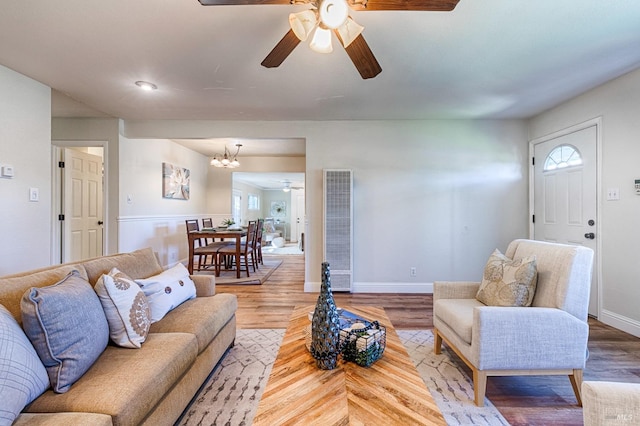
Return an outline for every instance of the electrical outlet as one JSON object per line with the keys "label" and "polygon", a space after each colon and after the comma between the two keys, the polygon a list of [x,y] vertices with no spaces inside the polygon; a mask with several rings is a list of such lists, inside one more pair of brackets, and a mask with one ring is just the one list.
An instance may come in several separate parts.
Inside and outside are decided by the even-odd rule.
{"label": "electrical outlet", "polygon": [[410,276],[412,277],[416,277],[417,275],[417,271],[416,267],[411,267],[410,270]]}

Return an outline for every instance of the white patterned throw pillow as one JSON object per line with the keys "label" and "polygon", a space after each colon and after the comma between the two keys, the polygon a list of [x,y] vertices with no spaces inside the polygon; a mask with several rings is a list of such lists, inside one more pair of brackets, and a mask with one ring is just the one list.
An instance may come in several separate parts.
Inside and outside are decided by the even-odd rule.
{"label": "white patterned throw pillow", "polygon": [[137,279],[135,280],[142,289],[149,303],[151,310],[151,322],[154,323],[160,320],[171,310],[188,300],[196,297],[196,290],[194,282],[190,277],[187,269],[183,264],[179,263],[175,266],[165,271],[158,275],[143,279]]}
{"label": "white patterned throw pillow", "polygon": [[17,417],[24,407],[40,395],[50,386],[47,372],[33,347],[17,321],[4,306],[0,305],[0,424],[11,424]]}
{"label": "white patterned throw pillow", "polygon": [[151,317],[150,308],[146,297],[134,280],[116,268],[114,268],[107,274],[103,274],[98,280],[94,289],[98,295],[108,321],[110,338],[116,345],[129,348],[139,348],[146,339],[151,323]]}
{"label": "white patterned throw pillow", "polygon": [[531,306],[535,292],[537,281],[537,271],[536,256],[531,256],[514,260],[508,258],[496,249],[489,258],[484,270],[482,282],[476,296],[477,300],[489,306],[503,306],[522,307]]}

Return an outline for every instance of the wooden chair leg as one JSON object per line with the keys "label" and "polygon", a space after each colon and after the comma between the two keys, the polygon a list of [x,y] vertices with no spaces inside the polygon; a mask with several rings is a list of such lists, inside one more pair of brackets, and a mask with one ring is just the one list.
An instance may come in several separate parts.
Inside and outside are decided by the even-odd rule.
{"label": "wooden chair leg", "polygon": [[487,378],[487,374],[484,372],[473,368],[474,398],[476,406],[480,407],[484,407],[484,402],[486,390]]}
{"label": "wooden chair leg", "polygon": [[436,328],[433,329],[434,339],[434,354],[438,355],[441,354],[442,341],[442,337],[439,334]]}
{"label": "wooden chair leg", "polygon": [[570,380],[577,400],[578,406],[582,407],[581,388],[583,380],[583,370],[579,369],[573,369],[573,375],[569,375]]}

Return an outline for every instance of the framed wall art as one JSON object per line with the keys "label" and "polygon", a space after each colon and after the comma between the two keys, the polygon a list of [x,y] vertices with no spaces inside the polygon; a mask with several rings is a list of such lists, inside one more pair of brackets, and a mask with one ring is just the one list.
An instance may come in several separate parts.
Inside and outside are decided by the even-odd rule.
{"label": "framed wall art", "polygon": [[163,163],[163,198],[189,200],[190,196],[190,173],[189,169],[184,168],[167,163]]}
{"label": "framed wall art", "polygon": [[271,216],[280,218],[286,216],[286,202],[284,201],[272,201],[271,204],[271,211],[270,209]]}

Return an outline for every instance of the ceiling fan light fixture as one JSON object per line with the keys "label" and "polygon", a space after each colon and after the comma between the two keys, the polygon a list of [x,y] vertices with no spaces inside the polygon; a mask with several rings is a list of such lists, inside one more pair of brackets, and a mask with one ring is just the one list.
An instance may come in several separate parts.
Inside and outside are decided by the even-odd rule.
{"label": "ceiling fan light fixture", "polygon": [[157,85],[154,84],[146,81],[136,81],[135,84],[136,85],[141,89],[145,91],[153,91],[158,89]]}
{"label": "ceiling fan light fixture", "polygon": [[335,29],[344,24],[348,17],[349,9],[346,0],[323,0],[319,5],[319,13],[321,22],[329,29]]}
{"label": "ceiling fan light fixture", "polygon": [[336,30],[342,44],[345,48],[349,46],[363,31],[364,27],[355,22],[350,16],[345,23]]}
{"label": "ceiling fan light fixture", "polygon": [[313,38],[310,43],[310,48],[314,51],[318,53],[331,53],[333,49],[331,39],[331,31],[321,25],[316,28]]}
{"label": "ceiling fan light fixture", "polygon": [[317,20],[316,13],[311,10],[306,10],[301,12],[295,13],[291,13],[289,16],[289,20],[290,26],[296,37],[302,41],[306,41],[309,36],[317,24]]}

